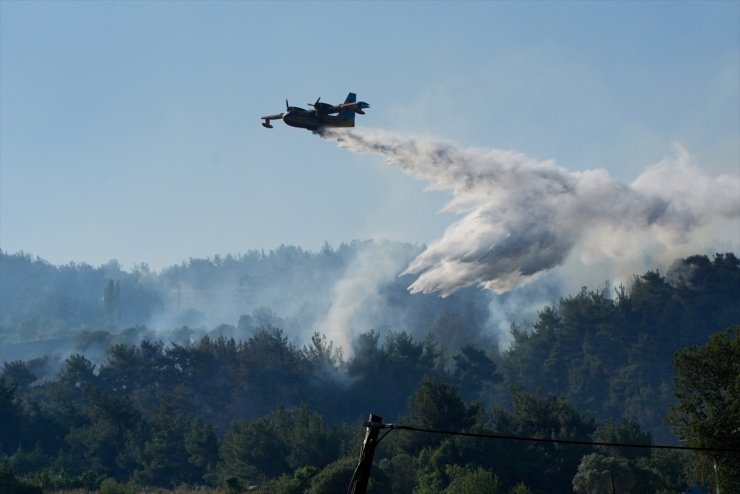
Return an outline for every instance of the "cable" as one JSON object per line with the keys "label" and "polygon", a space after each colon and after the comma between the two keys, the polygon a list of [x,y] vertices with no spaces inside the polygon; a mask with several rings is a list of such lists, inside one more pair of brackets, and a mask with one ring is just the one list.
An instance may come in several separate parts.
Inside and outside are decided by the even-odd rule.
{"label": "cable", "polygon": [[352,494],[354,491],[355,484],[356,484],[359,471],[360,467],[363,463],[365,459],[364,454],[360,459],[351,477],[348,487],[347,492],[348,494]]}
{"label": "cable", "polygon": [[698,451],[730,453],[740,453],[740,448],[693,447],[689,446],[653,445],[590,441],[576,440],[539,438],[531,437],[465,432],[448,431],[442,430],[428,429],[411,426],[388,424],[383,424],[381,428],[391,429],[378,439],[378,442],[391,432],[395,430],[402,430],[443,435],[448,435],[490,439],[521,441],[575,445],[596,446],[628,448],[659,449]]}

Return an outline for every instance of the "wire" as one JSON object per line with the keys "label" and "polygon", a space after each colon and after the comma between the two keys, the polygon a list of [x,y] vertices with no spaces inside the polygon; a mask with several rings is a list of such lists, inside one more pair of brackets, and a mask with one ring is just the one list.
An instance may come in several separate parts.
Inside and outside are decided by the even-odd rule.
{"label": "wire", "polygon": [[362,466],[366,463],[368,458],[364,448],[361,450],[361,455],[357,465],[352,475],[347,491],[348,494],[354,494],[356,486],[359,479],[359,474]]}
{"label": "wire", "polygon": [[476,438],[521,441],[575,445],[596,446],[627,448],[656,449],[663,449],[697,451],[729,453],[740,453],[740,448],[697,447],[687,446],[655,445],[592,441],[529,437],[494,434],[449,431],[423,428],[411,426],[390,424],[384,424],[380,427],[391,429],[378,439],[378,442],[394,430],[402,430],[434,434],[470,437]]}
{"label": "wire", "polygon": [[347,491],[348,494],[353,494],[354,490],[358,477],[359,470],[365,459],[363,455],[360,459],[353,473],[348,486]]}
{"label": "wire", "polygon": [[[388,429],[384,434],[379,437],[376,444],[380,442],[383,438],[392,432],[397,428],[395,427],[388,427],[389,431]],[[389,425],[391,425],[390,423]],[[384,428],[386,428],[385,426]]]}

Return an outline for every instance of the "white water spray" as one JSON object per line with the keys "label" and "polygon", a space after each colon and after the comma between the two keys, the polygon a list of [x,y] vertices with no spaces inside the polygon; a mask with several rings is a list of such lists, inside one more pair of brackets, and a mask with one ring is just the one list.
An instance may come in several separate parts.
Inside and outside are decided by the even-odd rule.
{"label": "white water spray", "polygon": [[519,153],[496,149],[462,148],[450,143],[367,128],[324,130],[322,136],[353,152],[382,154],[389,165],[399,167],[412,176],[431,182],[432,189],[451,190],[453,197],[444,209],[462,214],[462,218],[449,226],[443,235],[412,261],[404,273],[419,275],[409,289],[413,292],[449,294],[460,288],[474,284],[502,293],[522,285],[563,264],[575,252],[585,264],[607,261],[610,265],[634,271],[648,259],[664,262],[683,254],[695,253],[707,247],[720,227],[740,218],[740,177],[725,175],[712,178],[701,174],[686,151],[677,144],[675,156],[649,167],[630,185],[620,184],[601,169],[576,172],[569,171],[550,161],[538,161]]}

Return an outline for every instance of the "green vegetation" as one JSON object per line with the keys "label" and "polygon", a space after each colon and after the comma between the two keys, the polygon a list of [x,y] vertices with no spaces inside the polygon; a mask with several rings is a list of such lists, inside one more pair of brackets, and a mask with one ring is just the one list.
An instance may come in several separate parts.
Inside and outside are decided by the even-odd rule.
{"label": "green vegetation", "polygon": [[[364,432],[360,424],[373,411],[387,421],[440,430],[635,444],[676,442],[676,438],[664,422],[667,415],[678,438],[688,446],[735,447],[740,443],[740,339],[740,262],[732,254],[689,257],[677,265],[682,276],[647,272],[611,298],[605,289],[584,290],[542,310],[530,329],[514,328],[514,346],[501,354],[493,344],[478,342],[455,345],[441,343],[433,328],[470,328],[483,318],[451,309],[467,300],[474,313],[478,300],[467,295],[440,303],[448,304],[424,338],[418,332],[369,330],[355,338],[352,355],[344,356],[324,335],[316,334],[304,347],[295,345],[283,330],[256,321],[277,321],[267,309],[242,317],[239,324],[198,338],[162,341],[142,326],[114,332],[130,313],[124,302],[128,282],[100,280],[96,310],[99,323],[77,337],[104,351],[104,358],[93,360],[82,352],[63,358],[59,370],[51,374],[50,359],[6,360],[0,375],[0,492],[74,491],[133,492],[145,489],[275,493],[335,493],[344,491],[353,472]],[[738,456],[481,439],[398,430],[383,438],[376,453],[369,491],[377,493],[483,493],[607,492],[612,482],[618,492],[679,492],[701,480],[730,492],[738,488]],[[16,335],[15,312],[2,323]]]}
{"label": "green vegetation", "polygon": [[[713,335],[704,347],[689,347],[676,354],[675,363],[678,375],[676,381],[678,402],[674,405],[670,419],[682,441],[691,446],[721,448],[738,448],[740,444],[740,368],[740,325],[726,331]],[[707,454],[701,459],[706,462],[711,461],[717,481],[724,492],[740,492],[740,451],[733,454]]]}

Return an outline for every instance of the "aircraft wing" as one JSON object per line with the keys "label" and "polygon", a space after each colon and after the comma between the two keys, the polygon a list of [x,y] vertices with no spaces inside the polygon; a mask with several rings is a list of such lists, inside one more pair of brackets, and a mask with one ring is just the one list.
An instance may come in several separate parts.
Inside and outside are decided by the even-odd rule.
{"label": "aircraft wing", "polygon": [[282,112],[281,113],[270,115],[260,117],[260,118],[265,121],[261,124],[267,128],[273,128],[269,121],[282,119],[285,114],[286,113]]}

